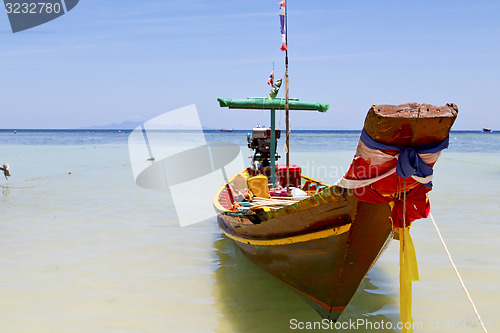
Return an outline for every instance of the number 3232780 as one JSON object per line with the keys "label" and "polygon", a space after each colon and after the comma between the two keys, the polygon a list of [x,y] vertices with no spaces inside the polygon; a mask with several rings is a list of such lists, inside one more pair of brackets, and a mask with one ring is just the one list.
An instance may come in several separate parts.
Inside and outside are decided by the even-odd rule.
{"label": "number 3232780", "polygon": [[40,13],[50,14],[54,13],[56,14],[60,13],[62,9],[60,3],[51,4],[53,3],[35,2],[24,2],[22,3],[6,3],[5,5],[7,14],[42,14]]}

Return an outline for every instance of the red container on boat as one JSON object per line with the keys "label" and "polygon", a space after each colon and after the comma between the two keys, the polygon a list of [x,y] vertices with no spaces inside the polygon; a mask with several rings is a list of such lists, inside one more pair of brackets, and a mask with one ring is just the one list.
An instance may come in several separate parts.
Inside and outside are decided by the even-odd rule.
{"label": "red container on boat", "polygon": [[[297,187],[301,185],[301,167],[297,165],[291,164],[289,166],[289,178],[290,176],[289,185],[291,187]],[[286,165],[279,165],[276,171],[276,180],[282,187],[286,187]]]}
{"label": "red container on boat", "polygon": [[270,190],[270,195],[276,197],[276,196],[287,197],[288,195],[286,189],[281,189],[277,190]]}

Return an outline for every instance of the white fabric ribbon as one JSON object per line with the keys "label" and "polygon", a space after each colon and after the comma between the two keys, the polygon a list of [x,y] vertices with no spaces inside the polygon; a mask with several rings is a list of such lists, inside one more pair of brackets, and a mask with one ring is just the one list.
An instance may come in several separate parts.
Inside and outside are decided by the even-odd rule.
{"label": "white fabric ribbon", "polygon": [[[370,164],[375,166],[383,164],[392,160],[398,160],[399,153],[395,155],[391,155],[379,150],[372,149],[366,146],[363,142],[359,141],[354,159],[362,158]],[[383,174],[369,179],[360,180],[348,179],[343,177],[336,182],[335,185],[349,189],[354,189],[367,186],[388,176],[396,172],[396,167]],[[435,163],[442,152],[436,152],[438,153],[419,154],[420,158],[427,164]],[[410,177],[420,183],[426,184],[432,180],[433,175],[424,178],[416,176]]]}

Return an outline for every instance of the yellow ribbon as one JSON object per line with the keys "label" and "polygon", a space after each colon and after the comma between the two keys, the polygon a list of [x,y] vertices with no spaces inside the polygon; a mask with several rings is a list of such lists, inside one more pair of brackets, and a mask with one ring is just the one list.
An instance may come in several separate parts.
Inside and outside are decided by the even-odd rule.
{"label": "yellow ribbon", "polygon": [[400,242],[400,312],[401,322],[403,326],[401,333],[413,333],[413,320],[411,315],[412,297],[412,282],[419,280],[417,261],[413,244],[409,231],[409,227],[403,228],[395,228],[398,233]]}

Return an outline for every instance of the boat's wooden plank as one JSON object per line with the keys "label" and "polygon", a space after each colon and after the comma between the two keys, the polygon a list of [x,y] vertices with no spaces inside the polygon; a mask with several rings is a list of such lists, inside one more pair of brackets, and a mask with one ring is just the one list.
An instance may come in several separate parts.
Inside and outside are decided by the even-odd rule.
{"label": "boat's wooden plank", "polygon": [[442,141],[446,138],[458,114],[458,109],[455,104],[449,103],[444,106],[435,106],[428,104],[407,103],[398,105],[373,105],[369,111],[365,120],[364,128],[371,138],[382,143],[395,145],[401,147],[414,147],[421,146]]}
{"label": "boat's wooden plank", "polygon": [[[342,195],[347,192],[339,189],[328,189],[321,193],[287,207],[272,211],[267,212],[262,209],[256,210],[254,216],[251,214],[234,214],[232,211],[221,215],[223,223],[228,224],[225,228],[234,232],[236,236],[247,238],[270,239],[297,235],[306,232],[310,232],[350,223],[355,212],[351,203],[357,200],[353,195]],[[251,222],[252,217],[260,219],[258,223]],[[286,209],[293,206],[293,210]],[[332,196],[328,193],[336,193]]]}

